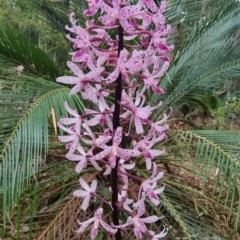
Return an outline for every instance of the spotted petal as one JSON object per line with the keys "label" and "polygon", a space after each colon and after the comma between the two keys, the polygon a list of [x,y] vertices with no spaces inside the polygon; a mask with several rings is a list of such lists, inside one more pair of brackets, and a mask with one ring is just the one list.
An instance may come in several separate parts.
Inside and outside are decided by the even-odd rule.
{"label": "spotted petal", "polygon": [[158,7],[157,6],[153,0],[142,0],[143,6],[145,6],[149,8],[152,12],[157,12],[158,11]]}
{"label": "spotted petal", "polygon": [[117,229],[115,229],[106,223],[101,219],[100,222],[101,225],[106,231],[111,233],[114,234],[117,232]]}
{"label": "spotted petal", "polygon": [[126,161],[130,159],[132,157],[136,157],[140,155],[140,152],[138,150],[134,149],[126,149],[118,148],[118,156],[124,160]]}
{"label": "spotted petal", "polygon": [[74,140],[75,138],[75,136],[74,135],[70,135],[68,136],[58,136],[58,140],[61,142],[69,142]]}
{"label": "spotted petal", "polygon": [[142,123],[139,117],[135,116],[134,119],[135,126],[137,134],[142,134],[143,132],[143,128]]}
{"label": "spotted petal", "polygon": [[85,197],[89,194],[85,191],[83,190],[77,190],[73,192],[73,195],[77,197]]}
{"label": "spotted petal", "polygon": [[122,138],[122,128],[120,127],[119,126],[115,132],[113,140],[113,144],[119,146],[120,142],[121,144]]}
{"label": "spotted petal", "polygon": [[84,75],[80,68],[74,63],[70,61],[69,62],[68,60],[67,65],[75,75],[81,78],[85,77],[84,76]]}
{"label": "spotted petal", "polygon": [[115,68],[115,70],[107,77],[106,81],[107,83],[111,83],[115,81],[119,75],[120,71],[119,72],[119,68]]}
{"label": "spotted petal", "polygon": [[134,234],[138,237],[136,238],[142,239],[142,237],[141,228],[139,227],[134,227]]}
{"label": "spotted petal", "polygon": [[164,186],[155,190],[154,191],[155,194],[159,194],[163,192],[165,188],[165,185],[162,185]]}
{"label": "spotted petal", "polygon": [[91,158],[89,159],[92,160],[99,160],[105,158],[111,151],[111,147],[108,147],[106,148],[102,151]]}
{"label": "spotted petal", "polygon": [[91,197],[90,193],[89,195],[88,195],[85,197],[81,206],[82,210],[86,211],[87,207],[88,208]]}
{"label": "spotted petal", "polygon": [[91,190],[87,183],[86,182],[83,178],[80,178],[79,180],[80,184],[87,192],[91,192]]}
{"label": "spotted petal", "polygon": [[149,232],[153,235],[154,235],[152,239],[153,240],[157,240],[161,239],[167,235],[168,233],[168,228],[163,227],[165,228],[161,231],[163,232],[159,232],[161,233],[155,235],[154,232],[150,231]]}
{"label": "spotted petal", "polygon": [[79,83],[79,79],[78,77],[70,76],[61,76],[63,77],[59,77],[55,80],[58,82],[64,83],[67,84],[75,84]]}
{"label": "spotted petal", "polygon": [[75,232],[79,233],[83,232],[90,224],[91,223],[95,220],[95,217],[93,217],[83,222],[82,223],[78,221],[78,223],[82,226]]}
{"label": "spotted petal", "polygon": [[82,169],[86,167],[87,166],[87,162],[85,159],[81,161],[78,161],[80,162],[76,165],[75,170],[78,174],[79,173],[83,170]]}

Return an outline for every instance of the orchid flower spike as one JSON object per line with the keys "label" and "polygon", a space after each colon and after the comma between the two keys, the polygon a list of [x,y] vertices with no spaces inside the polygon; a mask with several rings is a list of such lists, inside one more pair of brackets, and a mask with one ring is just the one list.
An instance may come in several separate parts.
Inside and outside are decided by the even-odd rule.
{"label": "orchid flower spike", "polygon": [[[91,200],[99,199],[92,205],[95,209],[94,216],[79,223],[80,227],[76,233],[83,233],[91,223],[91,239],[97,239],[99,226],[109,234],[115,234],[117,239],[124,239],[124,231],[134,231],[135,236],[140,239],[144,237],[155,240],[165,237],[168,231],[164,228],[162,232],[156,234],[148,229],[148,224],[160,221],[157,215],[150,216],[146,214],[145,206],[158,206],[161,201],[160,194],[165,190],[165,185],[158,186],[158,182],[165,175],[157,169],[156,158],[160,159],[165,152],[163,148],[159,149],[156,145],[167,138],[166,130],[170,127],[165,123],[170,115],[164,114],[162,118],[154,122],[153,117],[163,105],[160,100],[153,106],[148,100],[150,94],[164,94],[164,89],[159,85],[170,64],[169,52],[173,50],[173,45],[168,45],[167,39],[171,31],[171,25],[166,25],[164,15],[167,5],[167,0],[163,0],[159,3],[153,0],[85,0],[87,5],[84,15],[90,19],[85,22],[85,26],[80,25],[74,13],[69,14],[71,26],[64,27],[69,33],[66,37],[71,42],[73,50],[71,58],[67,65],[72,74],[58,77],[56,81],[61,84],[73,85],[69,95],[78,94],[84,101],[84,105],[74,98],[75,108],[71,108],[66,100],[64,105],[69,117],[62,117],[59,121],[57,126],[66,134],[58,137],[59,141],[66,144],[66,158],[74,163],[76,174],[82,174],[86,168],[90,174],[92,170],[100,177],[89,185],[81,176],[79,180],[82,189],[74,191],[73,195],[83,199],[81,209],[87,211]],[[104,205],[112,206],[113,213],[112,226],[105,222],[104,213],[105,209]],[[152,175],[147,179],[143,178],[137,169],[145,165],[147,171],[152,170]],[[123,222],[121,211],[128,215],[127,221]],[[102,190],[110,187],[111,191],[104,195]],[[108,198],[112,198],[110,205]],[[137,194],[139,198],[133,198]],[[100,182],[99,179],[105,180]]]}

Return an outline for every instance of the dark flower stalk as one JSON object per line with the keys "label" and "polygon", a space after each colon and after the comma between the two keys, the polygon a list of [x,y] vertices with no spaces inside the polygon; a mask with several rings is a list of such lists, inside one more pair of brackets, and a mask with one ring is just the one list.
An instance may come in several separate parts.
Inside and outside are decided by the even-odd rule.
{"label": "dark flower stalk", "polygon": [[[117,158],[116,161],[116,166],[112,169],[111,174],[111,185],[113,193],[112,196],[112,200],[113,214],[112,212],[114,226],[115,225],[119,225],[119,213],[118,208],[116,204],[118,201],[118,168],[119,158]],[[113,133],[120,125],[120,106],[119,102],[121,101],[122,89],[122,77],[120,72],[119,75],[116,81],[117,85],[115,89],[115,95],[113,119]],[[119,41],[118,50],[118,58],[120,54],[120,53],[123,49],[124,45],[123,44],[123,29],[121,25],[119,25],[118,30],[118,37]],[[116,240],[120,240],[122,239],[121,235],[121,231],[119,228],[116,234]]]}

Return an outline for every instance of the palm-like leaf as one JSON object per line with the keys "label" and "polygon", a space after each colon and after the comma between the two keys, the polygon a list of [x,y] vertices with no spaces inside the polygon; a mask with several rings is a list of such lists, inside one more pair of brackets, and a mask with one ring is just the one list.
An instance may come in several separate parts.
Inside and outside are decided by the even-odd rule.
{"label": "palm-like leaf", "polygon": [[[172,93],[164,100],[164,105],[156,114],[156,116],[163,112],[167,107],[171,106],[182,98],[186,94],[190,92],[198,86],[204,83],[208,85],[217,81],[226,80],[227,77],[233,77],[237,76],[240,62],[239,61],[239,42],[233,43],[232,39],[240,22],[240,7],[234,4],[229,6],[224,13],[221,13],[218,21],[214,22],[210,25],[205,26],[204,30],[196,31],[190,39],[187,46],[182,50],[177,59],[167,73],[161,80],[161,87]],[[152,98],[153,103],[159,101],[159,98]]]}
{"label": "palm-like leaf", "polygon": [[[238,189],[239,179],[239,165],[237,157],[239,149],[236,143],[239,139],[239,135],[228,132],[204,131],[193,132],[177,131],[171,136],[175,143],[170,140],[169,155],[165,160],[179,169],[183,168],[181,176],[174,177],[174,172],[169,174],[175,180],[168,183],[175,188],[180,197],[183,190],[188,196],[192,196],[192,209],[195,216],[190,218],[182,217],[191,236],[200,239],[207,236],[206,227],[204,225],[203,236],[200,231],[196,231],[200,222],[220,222],[224,219],[207,219],[212,214],[212,210],[208,210],[207,205],[202,204],[200,198],[203,198],[205,202],[209,201],[209,206],[213,205],[221,212],[225,211],[225,215],[234,220],[231,224],[225,225],[225,229],[234,227],[238,230],[239,222],[239,193]],[[235,4],[225,7],[221,13],[211,21],[193,34],[166,75],[161,81],[161,86],[168,90],[169,94],[165,100],[163,108],[155,115],[156,117],[168,107],[179,101],[192,92],[197,86],[215,84],[219,81],[228,77],[235,77],[239,68],[239,53],[235,48],[237,48],[238,42],[234,45],[232,39],[240,22],[239,13],[239,8]],[[180,202],[176,202],[181,206],[182,210],[191,204],[188,200],[183,204],[183,197]],[[186,187],[186,182],[190,185],[192,181],[197,181],[199,186]],[[202,207],[203,211],[200,218],[197,208],[198,204]],[[217,237],[210,234],[208,238],[215,239],[220,239],[220,236]],[[229,239],[237,239],[238,235],[233,234]],[[227,238],[228,233],[215,233],[221,235]],[[215,232],[210,227],[208,233]],[[201,192],[201,197],[194,194]],[[181,216],[181,210],[178,217]],[[187,178],[183,177],[186,174]]]}
{"label": "palm-like leaf", "polygon": [[[5,27],[1,26],[0,31],[0,50],[1,62],[11,65],[16,66],[23,65],[24,69],[36,75],[43,76],[48,79],[54,80],[62,72],[57,68],[55,63],[48,57],[44,51],[40,49],[36,43],[24,34],[10,27],[11,26]],[[13,64],[9,64],[10,61]]]}
{"label": "palm-like leaf", "polygon": [[[158,147],[161,148],[166,147],[166,155],[156,160],[164,170],[166,187],[160,207],[152,210],[160,216],[162,220],[161,225],[169,226],[169,234],[165,239],[238,239],[240,208],[239,185],[239,147],[240,133],[221,131],[183,131],[171,130],[167,141]],[[47,147],[48,125],[47,120],[51,107],[55,109],[57,117],[64,114],[62,108],[64,99],[68,98],[68,90],[55,83],[46,86],[43,79],[26,76],[19,78],[11,76],[9,84],[4,80],[2,84],[2,91],[10,100],[3,104],[4,114],[2,118],[6,127],[1,133],[1,137],[4,143],[2,157],[4,166],[9,172],[2,174],[6,195],[4,202],[4,211],[7,205],[16,202],[16,193],[25,186],[22,181],[18,186],[16,182],[17,177],[23,179],[37,173],[42,159],[41,154]],[[161,80],[161,86],[167,91],[163,107],[154,113],[156,118],[171,106],[192,95],[196,102],[202,97],[193,93],[199,87],[205,87],[227,78],[236,77],[239,72],[240,62],[240,43],[235,41],[234,36],[240,24],[240,6],[236,1],[232,1],[222,7],[221,12],[214,14],[200,26],[196,27],[185,43],[179,42],[176,48],[179,52],[167,74]],[[181,12],[187,7],[189,11],[187,17],[189,21],[198,21],[202,16],[200,12],[202,1],[197,2],[201,4],[196,6],[196,2],[186,0],[184,1],[169,1],[169,8],[167,14],[167,18],[170,23],[182,18]],[[60,236],[54,230],[57,224],[66,223],[67,212],[76,208],[67,208],[73,199],[68,197],[65,203],[58,205],[66,208],[57,215],[51,214],[48,220],[48,231],[38,235],[45,239],[49,236]],[[57,5],[51,6],[44,2],[44,10],[51,22],[64,33],[65,20],[60,17],[59,13],[64,13],[63,9],[57,10]],[[77,13],[77,17],[83,25],[85,21],[81,14],[84,7],[84,1],[74,0],[72,6]],[[29,97],[21,93],[21,88],[27,88],[26,79],[29,83]],[[77,97],[71,100],[72,104],[80,108],[81,104]],[[150,100],[152,105],[162,99],[153,96]],[[149,172],[143,172],[139,166],[138,172],[145,176]],[[9,113],[10,109],[17,110],[15,116]],[[23,105],[21,110],[16,108],[20,101]],[[73,183],[69,191],[75,187]],[[43,113],[40,109],[47,109]],[[14,174],[10,174],[10,167]],[[63,227],[60,232],[65,232]],[[215,1],[207,1],[211,4]],[[36,130],[36,126],[42,130]],[[33,163],[32,159],[37,159]],[[56,167],[56,171],[61,168]]]}
{"label": "palm-like leaf", "polygon": [[[214,233],[227,236],[229,230],[234,228],[237,229],[239,225],[239,211],[240,207],[239,188],[239,178],[240,180],[238,155],[240,151],[238,144],[240,138],[240,134],[235,132],[221,131],[180,131],[174,130],[169,132],[169,138],[166,149],[166,155],[163,159],[159,159],[159,162],[164,163],[166,167],[168,178],[165,180],[169,187],[165,194],[174,206],[179,218],[183,221],[186,226],[190,224],[191,218],[191,228],[186,227],[188,233],[192,236],[196,235],[196,230],[203,225],[210,240]],[[206,224],[212,222],[224,224],[225,233],[216,232],[217,229],[214,225],[204,226]],[[224,223],[224,218],[232,220]],[[195,239],[202,239],[199,231],[199,238]],[[189,213],[185,216],[184,211]]]}
{"label": "palm-like leaf", "polygon": [[[57,3],[49,3],[49,1],[43,0],[45,1],[34,0],[34,6],[37,11],[40,15],[39,16],[48,21],[54,29],[58,29],[58,31],[62,33],[65,38],[66,33],[65,29],[65,25],[69,25],[69,20],[68,16],[69,12],[66,15],[66,8],[62,6]],[[84,15],[83,14],[83,10],[86,9],[86,3],[85,1],[77,0],[73,0],[70,7],[73,12],[77,15],[77,18],[81,24],[85,23],[86,20]],[[68,12],[70,9],[67,9]]]}
{"label": "palm-like leaf", "polygon": [[[58,119],[66,114],[63,108],[64,101],[68,100],[73,107],[81,108],[81,103],[78,97],[69,98],[69,89],[62,86],[54,82],[50,82],[35,76],[23,75],[19,76],[10,74],[12,75],[2,76],[0,82],[2,87],[1,92],[2,99],[0,107],[1,109],[0,120],[1,124],[0,137],[1,146],[0,149],[1,153],[0,157],[1,169],[1,194],[4,193],[2,200],[3,202],[3,211],[6,215],[7,207],[12,207],[16,202],[21,192],[23,191],[31,176],[33,176],[43,164],[46,153],[48,152],[49,142],[48,138],[49,134],[48,130],[49,126],[48,118],[51,116],[52,109],[54,109],[55,115],[51,117]],[[7,70],[1,67],[1,71]]]}
{"label": "palm-like leaf", "polygon": [[[222,236],[225,239],[238,239],[239,235],[235,232],[239,227],[239,210],[240,206],[239,197],[239,165],[237,155],[239,152],[239,147],[236,143],[239,139],[239,134],[235,134],[228,132],[206,131],[191,132],[181,131],[169,132],[170,138],[166,148],[168,154],[164,159],[160,159],[159,162],[163,163],[168,173],[166,181],[169,187],[166,191],[164,199],[166,205],[173,207],[172,214],[176,220],[181,221],[181,229],[186,230],[176,235],[176,227],[169,236],[170,239],[185,236],[188,240],[190,236],[195,239],[221,239]],[[233,43],[234,34],[236,33],[236,28],[240,25],[239,6],[234,3],[224,6],[221,12],[216,15],[203,26],[195,30],[192,35],[186,43],[166,75],[161,80],[161,87],[167,90],[166,97],[162,108],[155,112],[155,118],[158,118],[160,114],[176,103],[183,101],[185,97],[192,95],[196,100],[196,96],[193,91],[199,86],[210,86],[228,78],[235,77],[240,69],[239,61],[240,57],[238,49],[238,42]],[[225,232],[218,231],[218,225],[224,225]],[[151,102],[157,103],[161,98],[152,97]],[[232,222],[225,223],[224,216],[228,219],[232,219]],[[216,225],[211,224],[214,221]]]}

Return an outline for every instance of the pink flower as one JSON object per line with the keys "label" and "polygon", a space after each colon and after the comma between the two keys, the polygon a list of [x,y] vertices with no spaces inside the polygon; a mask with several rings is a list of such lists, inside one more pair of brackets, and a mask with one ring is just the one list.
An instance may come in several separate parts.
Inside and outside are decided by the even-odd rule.
{"label": "pink flower", "polygon": [[154,12],[158,11],[158,7],[157,6],[153,0],[140,0],[140,4],[141,3],[143,7],[148,8],[153,12]]}
{"label": "pink flower", "polygon": [[86,60],[89,56],[92,44],[91,45],[90,38],[91,36],[88,31],[80,26],[76,25],[76,21],[73,16],[76,14],[72,13],[70,15],[70,20],[72,24],[72,27],[65,26],[65,29],[71,32],[72,33],[77,35],[77,37],[73,38],[68,34],[67,33],[66,38],[74,44],[73,47],[76,49],[81,49],[76,52],[72,53],[73,57],[72,56],[72,61],[77,62],[82,62]]}
{"label": "pink flower", "polygon": [[163,154],[164,152],[164,150],[151,149],[156,142],[157,142],[155,137],[151,138],[147,136],[148,137],[143,137],[145,138],[139,141],[134,143],[134,148],[135,146],[138,150],[140,148],[142,153],[145,157],[146,162],[146,166],[147,170],[150,170],[152,166],[152,160],[157,156],[159,156]]}
{"label": "pink flower", "polygon": [[173,45],[168,46],[166,42],[166,38],[163,38],[163,35],[169,34],[171,31],[172,30],[167,28],[166,30],[162,31],[154,32],[153,36],[152,41],[154,47],[160,55],[166,54],[166,53],[171,51],[175,48],[174,47]]}
{"label": "pink flower", "polygon": [[95,88],[92,86],[91,85],[87,85],[85,88],[85,92],[82,93],[82,97],[83,99],[87,99],[99,105],[99,109],[102,111],[109,110],[109,107],[105,100],[106,98],[109,94],[107,91],[101,88],[101,84],[99,83],[100,84],[96,84]]}
{"label": "pink flower", "polygon": [[126,169],[129,170],[133,169],[135,165],[135,163],[125,164],[125,162],[122,158],[121,160],[120,158],[118,167],[119,171],[119,176],[121,176],[123,181],[125,185],[128,185],[128,176],[123,173],[127,173]]}
{"label": "pink flower", "polygon": [[134,232],[137,237],[141,239],[142,239],[142,233],[147,232],[147,228],[145,224],[146,223],[150,224],[151,223],[158,221],[159,218],[155,215],[149,217],[143,218],[140,217],[145,213],[144,199],[141,199],[138,203],[137,205],[138,209],[137,214],[129,217],[128,216],[127,223],[117,226],[114,227],[123,228],[128,227],[128,226],[133,224],[134,226]]}
{"label": "pink flower", "polygon": [[99,108],[100,112],[93,110],[89,109],[85,109],[86,114],[93,114],[92,118],[89,120],[87,120],[85,121],[88,126],[94,126],[98,125],[103,126],[105,124],[107,124],[108,127],[111,131],[113,128],[112,122],[110,118],[110,114],[109,113],[105,113],[105,111]]}
{"label": "pink flower", "polygon": [[91,139],[86,139],[82,137],[81,140],[85,143],[94,147],[99,147],[103,149],[104,149],[107,142],[109,142],[112,137],[110,135],[110,130],[106,128],[102,135],[98,136],[96,139],[93,133],[89,127],[86,123],[81,124],[86,131],[83,132],[83,136],[87,136]]}
{"label": "pink flower", "polygon": [[101,7],[102,10],[106,12],[106,14],[98,18],[105,26],[113,26],[119,18],[119,21],[122,26],[126,32],[133,32],[135,28],[135,23],[134,18],[141,13],[141,8],[143,7],[139,4],[122,7],[122,0],[112,0],[112,6],[107,5],[106,3],[102,2]]}
{"label": "pink flower", "polygon": [[[71,26],[65,28],[71,33],[66,36],[73,45],[72,61],[67,62],[68,67],[72,71],[74,76],[64,76],[57,78],[57,82],[73,85],[69,95],[80,93],[82,99],[87,100],[84,114],[80,115],[65,102],[65,108],[71,116],[60,120],[58,126],[69,135],[59,136],[59,140],[67,143],[66,148],[69,150],[65,158],[77,162],[75,170],[78,174],[89,165],[100,171],[104,169],[104,175],[112,174],[110,178],[112,191],[103,197],[95,193],[97,189],[97,181],[95,180],[89,185],[81,178],[79,179],[82,189],[75,191],[72,195],[83,198],[82,209],[86,211],[92,198],[99,198],[101,202],[100,206],[92,206],[97,210],[91,218],[83,222],[79,222],[80,228],[76,231],[81,234],[91,223],[91,239],[96,239],[99,227],[112,234],[116,234],[119,229],[130,230],[128,226],[132,227],[137,238],[141,239],[146,236],[153,240],[157,240],[167,235],[165,228],[161,233],[157,234],[147,229],[147,225],[158,221],[158,217],[154,215],[146,218],[144,201],[146,200],[156,206],[160,204],[159,194],[164,190],[165,184],[158,188],[158,182],[163,176],[163,172],[158,172],[156,163],[152,161],[165,152],[163,150],[153,149],[154,145],[167,138],[165,131],[169,125],[162,125],[168,116],[164,116],[162,120],[155,122],[151,120],[152,113],[161,106],[162,102],[157,102],[155,106],[149,105],[145,92],[163,94],[164,92],[158,83],[169,67],[170,60],[167,53],[173,49],[172,45],[167,45],[167,39],[171,30],[171,26],[165,24],[164,14],[167,0],[161,0],[159,4],[154,0],[85,0],[88,6],[84,12],[85,16],[91,16],[98,13],[97,17],[85,22],[86,27],[78,26],[73,14],[70,15]],[[110,204],[106,198],[112,194],[114,223],[120,221],[120,225],[112,227],[103,221],[103,204]],[[153,170],[150,178],[144,179],[136,175],[135,167],[137,159],[142,154],[145,158],[147,170]],[[138,200],[135,204],[128,188],[130,180],[135,185],[139,186]],[[117,208],[129,216],[126,223],[121,223],[121,216],[116,212]]]}
{"label": "pink flower", "polygon": [[140,18],[142,18],[142,25],[139,27],[142,29],[147,29],[152,22],[153,22],[157,31],[161,31],[164,27],[165,23],[165,19],[163,15],[164,11],[165,13],[167,3],[166,0],[161,1],[161,5],[159,9],[157,7],[153,0],[142,0],[142,2],[147,2],[149,3],[145,5],[155,14],[153,14],[147,11],[142,12]]}
{"label": "pink flower", "polygon": [[142,61],[144,60],[142,60],[144,52],[144,51],[139,50],[135,49],[132,53],[131,57],[127,60],[126,64],[125,64],[127,68],[131,74],[136,73],[142,71],[143,67],[142,66]]}
{"label": "pink flower", "polygon": [[[72,27],[64,26],[66,27],[64,28],[72,33],[78,35],[74,38],[72,38],[69,34],[66,36],[74,45],[72,46],[76,49],[80,49],[79,50],[71,54],[73,55],[72,60],[74,62],[89,62],[90,59],[93,58],[93,51],[97,49],[96,48],[101,42],[100,40],[96,41],[96,39],[100,38],[100,39],[104,38],[108,38],[108,34],[107,36],[105,29],[96,29],[94,28],[91,33],[87,29],[93,25],[93,21],[86,21],[86,24],[87,28],[85,29],[80,26],[76,25],[77,21],[73,19],[74,13],[70,14],[70,20],[72,24]],[[92,32],[97,33],[93,35]]]}
{"label": "pink flower", "polygon": [[88,9],[84,11],[84,15],[87,16],[93,16],[98,10],[101,6],[102,2],[102,0],[86,0],[88,3],[89,8]]}
{"label": "pink flower", "polygon": [[167,235],[168,233],[168,228],[167,230],[164,226],[164,229],[159,234],[155,234],[153,231],[149,231],[149,232],[152,236],[151,240],[157,240],[161,239]]}
{"label": "pink flower", "polygon": [[141,50],[137,50],[135,49],[132,53],[132,54],[131,58],[127,61],[126,65],[129,70],[130,73],[134,73],[143,72],[143,75],[145,75],[145,72],[148,68],[150,66],[153,64],[153,60],[157,57],[155,55],[156,51],[151,47],[150,47],[145,51]]}
{"label": "pink flower", "polygon": [[139,193],[140,195],[141,189],[142,189],[144,193],[148,196],[149,200],[156,206],[158,206],[160,203],[159,197],[157,195],[163,192],[165,188],[165,185],[162,185],[164,186],[157,189],[153,189],[156,187],[157,183],[157,181],[161,179],[162,178],[164,174],[163,172],[159,172],[157,176],[155,176],[157,173],[157,166],[154,162],[153,164],[153,171],[152,176],[148,179],[144,180],[141,185]]}
{"label": "pink flower", "polygon": [[[169,125],[167,124],[162,126],[162,125],[169,117],[171,114],[172,110],[170,107],[170,113],[168,115],[164,114],[162,119],[156,122],[150,121],[148,121],[148,123],[151,127],[150,132],[149,130],[149,135],[153,136],[154,135],[160,136],[164,133],[163,132],[169,129]],[[168,137],[166,136],[165,136],[166,138]]]}
{"label": "pink flower", "polygon": [[72,118],[61,118],[59,122],[60,124],[69,125],[74,124],[71,128],[71,130],[75,131],[79,136],[80,134],[81,126],[82,122],[82,118],[81,117],[76,110],[71,109],[68,103],[65,100],[64,104],[65,108],[69,114],[70,114],[74,117]]}
{"label": "pink flower", "polygon": [[94,69],[88,73],[87,74],[83,74],[82,70],[74,63],[73,63],[69,61],[67,63],[68,66],[77,77],[71,76],[67,76],[59,77],[55,80],[58,82],[64,83],[67,84],[71,84],[75,85],[70,92],[70,95],[74,94],[80,91],[81,90],[83,90],[88,83],[87,80],[93,80],[91,79],[98,80],[99,78],[101,73],[104,69],[103,67],[99,67]]}
{"label": "pink flower", "polygon": [[79,225],[81,225],[81,227],[75,232],[79,233],[83,232],[93,221],[93,225],[91,231],[91,240],[94,240],[96,237],[98,233],[99,223],[102,227],[102,228],[106,230],[106,231],[111,233],[114,234],[117,232],[117,229],[115,229],[103,221],[102,218],[103,208],[100,208],[95,212],[94,217],[93,217],[83,222],[82,223],[78,221]]}
{"label": "pink flower", "polygon": [[[135,163],[128,164],[124,164],[125,161],[122,159],[120,159],[119,162],[118,168],[119,172],[118,175],[121,176],[123,181],[125,185],[128,185],[129,184],[128,180],[128,176],[123,173],[127,173],[125,169],[129,170],[134,168],[135,164]],[[110,174],[112,169],[110,165],[108,165],[106,171],[105,170],[104,175],[108,175]]]}
{"label": "pink flower", "polygon": [[150,116],[153,110],[157,109],[158,108],[162,105],[161,101],[160,103],[153,107],[149,106],[151,105],[143,106],[145,101],[145,97],[139,94],[137,94],[135,102],[133,102],[133,99],[129,98],[129,104],[121,104],[121,106],[128,110],[121,116],[124,117],[130,115],[130,124],[131,126],[131,122],[134,121],[137,134],[141,134],[143,133],[143,129],[142,122],[145,122]]}
{"label": "pink flower", "polygon": [[71,135],[65,136],[59,136],[58,138],[60,142],[70,142],[66,145],[66,149],[69,149],[69,153],[73,153],[79,146],[80,135],[75,132],[75,131],[70,128],[67,128],[63,126],[59,121],[58,123],[58,127],[65,131],[66,132],[70,134]]}
{"label": "pink flower", "polygon": [[141,153],[137,150],[135,149],[129,150],[131,149],[124,149],[119,147],[120,144],[122,140],[122,128],[120,127],[118,127],[115,132],[113,139],[113,143],[112,146],[105,146],[104,150],[91,158],[93,160],[97,160],[105,158],[108,154],[109,156],[109,162],[112,168],[114,168],[116,165],[116,158],[118,157],[123,159],[124,160],[128,160],[132,157],[136,157]]}
{"label": "pink flower", "polygon": [[[167,70],[169,66],[170,59],[167,57],[163,56],[156,57],[158,56],[155,56],[151,58],[154,65],[153,66],[153,70],[151,74],[147,68],[146,68],[144,72],[143,71],[144,79],[144,86],[141,92],[142,95],[145,92],[146,88],[147,90],[150,86],[154,92],[158,94],[162,94],[165,92],[158,86],[160,77],[162,77]],[[163,63],[161,67],[160,66],[160,61],[158,60],[162,60]]]}
{"label": "pink flower", "polygon": [[117,205],[120,206],[122,205],[124,209],[130,212],[132,212],[132,210],[128,205],[133,203],[133,199],[129,199],[126,197],[128,185],[125,185],[121,188],[124,190],[121,190],[121,193],[118,193],[118,201]]}
{"label": "pink flower", "polygon": [[93,168],[94,166],[96,170],[100,171],[102,170],[99,166],[96,161],[91,159],[92,155],[92,149],[91,149],[86,153],[82,147],[78,147],[77,150],[83,155],[74,154],[71,152],[69,152],[66,156],[66,158],[72,161],[79,161],[75,168],[75,170],[78,174],[79,173],[83,170],[82,169],[87,167],[88,162],[92,164]]}
{"label": "pink flower", "polygon": [[79,180],[80,184],[84,190],[78,190],[74,191],[73,195],[77,197],[82,197],[84,199],[81,207],[82,209],[82,210],[86,211],[87,207],[88,209],[89,203],[91,198],[95,192],[97,187],[97,181],[95,180],[91,183],[91,187],[89,187],[83,178],[80,178]]}
{"label": "pink flower", "polygon": [[115,81],[119,75],[120,72],[124,81],[129,84],[130,82],[129,78],[127,74],[126,69],[127,64],[126,63],[128,54],[129,54],[127,50],[125,49],[120,52],[120,55],[117,61],[117,64],[114,71],[107,77],[106,81],[107,83],[111,83]]}

